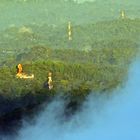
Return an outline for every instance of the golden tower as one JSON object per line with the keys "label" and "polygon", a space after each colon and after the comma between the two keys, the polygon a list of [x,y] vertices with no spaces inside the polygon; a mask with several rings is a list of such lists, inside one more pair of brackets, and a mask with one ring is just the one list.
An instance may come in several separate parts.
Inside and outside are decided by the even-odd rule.
{"label": "golden tower", "polygon": [[120,13],[120,17],[121,19],[125,19],[126,17],[125,11],[123,10],[121,10]]}
{"label": "golden tower", "polygon": [[71,22],[68,22],[68,40],[72,40],[72,33],[71,26]]}

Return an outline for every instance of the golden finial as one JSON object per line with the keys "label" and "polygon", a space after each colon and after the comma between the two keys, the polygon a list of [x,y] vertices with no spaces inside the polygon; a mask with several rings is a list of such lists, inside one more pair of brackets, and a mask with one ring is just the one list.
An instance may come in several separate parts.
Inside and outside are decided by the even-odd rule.
{"label": "golden finial", "polygon": [[121,10],[120,15],[121,19],[125,19],[126,18],[125,11],[123,10]]}
{"label": "golden finial", "polygon": [[69,20],[68,25],[68,39],[71,40],[72,40],[72,35],[71,26],[71,22]]}

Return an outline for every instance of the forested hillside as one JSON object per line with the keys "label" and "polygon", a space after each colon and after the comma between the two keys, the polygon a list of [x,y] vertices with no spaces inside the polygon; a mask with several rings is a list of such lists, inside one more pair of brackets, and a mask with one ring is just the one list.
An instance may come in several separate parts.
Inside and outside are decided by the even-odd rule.
{"label": "forested hillside", "polygon": [[[80,25],[79,26],[72,24],[72,40],[69,42],[68,37],[67,23],[60,26],[50,26],[46,24],[40,26],[38,25],[26,25],[19,27],[11,27],[5,30],[0,32],[0,65],[7,65],[9,66],[18,62],[31,61],[40,59],[45,60],[49,58],[54,60],[58,58],[55,57],[59,57],[60,61],[64,59],[67,49],[69,49],[75,53],[74,50],[88,52],[83,54],[90,58],[82,59],[81,61],[85,61],[89,60],[89,62],[94,63],[94,59],[98,59],[98,57],[93,57],[101,54],[93,50],[96,49],[103,53],[101,48],[111,49],[116,48],[121,49],[129,47],[133,50],[133,47],[139,45],[140,33],[140,19],[134,20],[127,19],[123,20],[119,19],[114,21],[106,22],[100,22],[96,24]],[[81,57],[72,57],[68,54],[67,61],[78,61]],[[95,53],[94,56],[90,53]]]}
{"label": "forested hillside", "polygon": [[[25,27],[12,27],[8,29],[1,32],[1,67],[0,72],[2,81],[0,87],[1,85],[1,94],[5,95],[9,94],[14,96],[29,93],[27,92],[35,93],[38,91],[43,89],[43,84],[47,78],[47,74],[50,69],[53,73],[54,92],[60,90],[67,93],[73,90],[79,90],[73,94],[83,94],[82,90],[86,90],[85,94],[92,90],[109,90],[114,88],[121,84],[125,77],[127,73],[127,68],[130,63],[135,55],[138,49],[139,44],[138,44],[140,32],[139,26],[140,22],[139,20],[131,20],[127,19],[125,20],[119,20],[108,22],[103,22],[96,24],[76,26],[73,26],[73,38],[70,42],[67,37],[67,27],[66,25],[54,27],[45,25],[41,26],[34,25],[29,25]],[[23,80],[15,78],[16,72],[16,65],[22,62],[25,73],[34,73],[36,77],[32,80]]]}

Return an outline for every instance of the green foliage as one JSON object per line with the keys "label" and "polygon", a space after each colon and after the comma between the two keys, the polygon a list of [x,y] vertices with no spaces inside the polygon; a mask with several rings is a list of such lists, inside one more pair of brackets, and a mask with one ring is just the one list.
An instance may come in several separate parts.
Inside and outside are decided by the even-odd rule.
{"label": "green foliage", "polygon": [[[54,60],[46,59],[46,60],[40,55],[41,59],[36,59],[36,61],[31,63],[23,63],[23,71],[28,74],[34,73],[35,77],[34,79],[18,79],[15,77],[16,73],[15,67],[9,67],[5,66],[0,69],[0,76],[1,80],[2,80],[0,84],[1,94],[13,96],[20,96],[29,93],[36,94],[41,91],[45,94],[49,94],[49,91],[44,89],[43,84],[47,79],[48,73],[51,70],[53,74],[53,80],[54,90],[56,94],[59,92],[68,93],[76,95],[83,94],[83,95],[87,94],[91,90],[99,91],[106,90],[111,90],[121,84],[127,73],[127,67],[130,62],[135,54],[136,50],[132,49],[128,47],[120,48],[119,47],[113,48],[104,47],[99,49],[95,48],[91,51],[89,53],[81,51],[77,51],[75,50],[72,56],[76,61],[71,60],[71,54],[70,56],[72,50],[52,50],[51,49]],[[68,56],[69,61],[63,58]],[[43,49],[44,55],[45,57],[45,52],[49,53]],[[97,59],[93,61],[93,57]],[[84,58],[84,64],[82,59],[80,58]],[[56,51],[56,57],[55,54],[53,51]],[[60,53],[57,56],[57,51]],[[37,53],[41,53],[38,50]]]}
{"label": "green foliage", "polygon": [[[50,96],[50,93],[55,94],[61,93],[65,94],[69,94],[77,96],[86,96],[91,90],[97,91],[112,90],[121,84],[126,76],[127,72],[127,68],[135,56],[138,50],[138,41],[140,33],[139,27],[140,21],[138,20],[131,20],[128,19],[124,20],[119,20],[108,22],[102,22],[97,24],[73,26],[73,39],[70,43],[67,39],[67,31],[65,26],[56,26],[56,27],[44,25],[40,26],[31,25],[26,27],[22,27],[22,29],[16,28],[11,28],[6,30],[0,34],[1,38],[2,45],[0,49],[1,53],[0,58],[0,80],[1,78],[0,87],[0,94],[11,97],[16,97],[23,96],[27,94],[31,94],[37,96],[41,94]],[[16,66],[19,62],[23,64],[23,71],[28,74],[34,74],[36,78],[32,79],[18,79],[15,77],[16,73]],[[47,90],[42,86],[47,79],[48,73],[51,70],[53,74],[52,78],[54,87],[52,91]]]}

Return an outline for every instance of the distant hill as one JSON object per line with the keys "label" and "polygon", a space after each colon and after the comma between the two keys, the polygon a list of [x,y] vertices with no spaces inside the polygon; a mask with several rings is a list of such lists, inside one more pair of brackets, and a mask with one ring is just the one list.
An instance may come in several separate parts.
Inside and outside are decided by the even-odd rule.
{"label": "distant hill", "polygon": [[68,47],[80,49],[90,49],[90,48],[99,46],[103,43],[100,42],[109,42],[122,40],[127,41],[132,41],[138,43],[140,38],[140,19],[130,20],[132,19],[125,19],[123,20],[120,19],[116,20],[103,22],[99,22],[95,24],[88,24],[76,25],[72,22],[72,41],[68,41],[68,23],[63,24],[58,26],[45,24],[41,25],[37,24],[33,24],[23,25],[19,27],[14,26],[6,29],[6,30],[0,32],[0,44],[1,42],[0,48],[9,49],[7,48],[15,49],[13,48],[20,49],[20,50],[26,48],[31,47],[35,45],[44,45],[49,47],[58,48],[66,48]]}
{"label": "distant hill", "polygon": [[[31,49],[36,51],[33,47],[42,47],[54,49],[56,48],[59,49],[72,49],[81,50],[87,52],[88,52],[95,48],[112,47],[127,47],[138,46],[140,38],[140,20],[138,19],[132,20],[128,19],[124,19],[124,20],[119,19],[117,20],[103,22],[99,22],[95,24],[88,24],[78,25],[72,24],[72,39],[70,42],[68,39],[68,28],[67,30],[68,23],[63,24],[59,26],[50,25],[46,24],[41,25],[35,24],[24,25],[19,27],[14,26],[6,29],[5,30],[0,32],[0,65],[7,64],[7,62],[10,63],[15,64],[17,60],[18,61],[25,60],[22,58],[28,59],[34,59],[34,55],[32,55],[32,58],[30,57],[25,57],[31,50],[31,54],[32,53]],[[53,54],[52,57],[53,59]]]}
{"label": "distant hill", "polygon": [[0,28],[6,28],[9,26],[14,25],[18,26],[24,24],[34,23],[38,24],[42,24],[46,23],[50,25],[50,24],[54,24],[59,25],[69,21],[69,20],[76,24],[92,23],[94,22],[95,23],[99,21],[104,21],[109,20],[118,19],[120,12],[122,9],[126,11],[126,15],[131,18],[138,18],[140,17],[139,12],[140,1],[136,0],[130,1],[132,0],[123,0],[125,1],[119,0],[96,0],[93,2],[77,3],[76,1],[70,0],[18,0],[1,0],[0,5],[0,22],[1,20]]}

